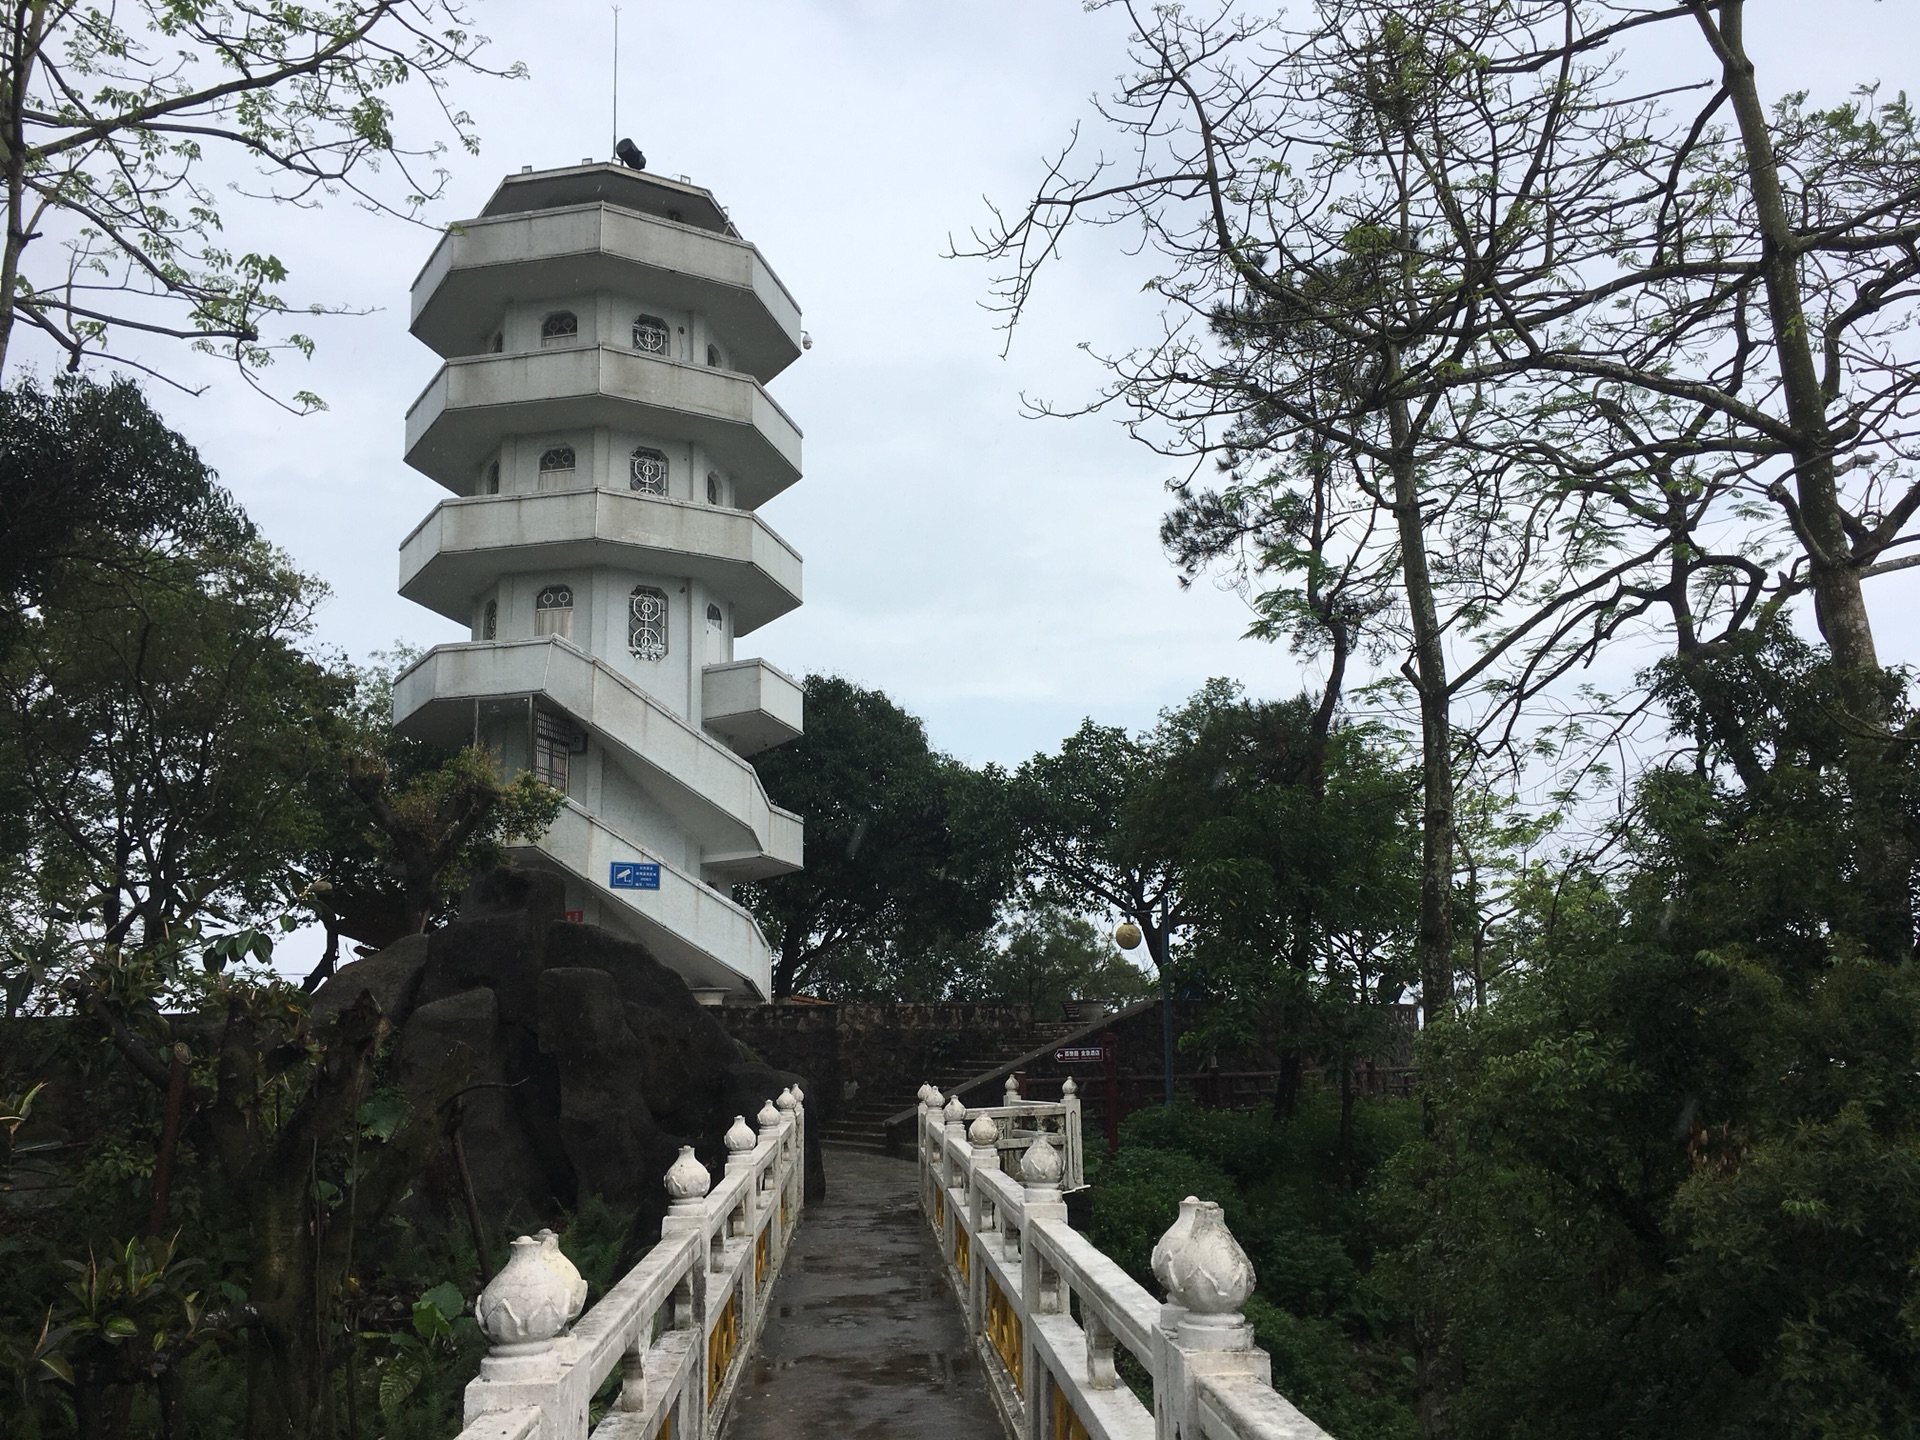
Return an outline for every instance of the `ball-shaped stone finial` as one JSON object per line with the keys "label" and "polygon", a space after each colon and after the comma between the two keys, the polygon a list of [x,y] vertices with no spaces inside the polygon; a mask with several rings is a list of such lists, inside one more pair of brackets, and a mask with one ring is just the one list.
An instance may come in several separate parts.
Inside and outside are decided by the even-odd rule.
{"label": "ball-shaped stone finial", "polygon": [[1022,1179],[1029,1186],[1044,1188],[1058,1186],[1064,1174],[1064,1162],[1046,1134],[1042,1131],[1027,1148],[1021,1159],[1020,1168]]}
{"label": "ball-shaped stone finial", "polygon": [[994,1147],[999,1137],[998,1127],[990,1116],[983,1114],[974,1119],[969,1128],[968,1134],[972,1145],[978,1148]]}
{"label": "ball-shaped stone finial", "polygon": [[1018,1103],[1021,1098],[1018,1077],[1009,1073],[1003,1087],[1006,1103],[1011,1104]]}
{"label": "ball-shaped stone finial", "polygon": [[1167,1265],[1172,1248],[1177,1244],[1182,1244],[1193,1227],[1195,1211],[1200,1203],[1197,1197],[1189,1195],[1181,1201],[1175,1220],[1156,1243],[1150,1258],[1150,1269],[1164,1290],[1171,1290],[1171,1280]]}
{"label": "ball-shaped stone finial", "polygon": [[930,1084],[923,1082],[916,1092],[916,1098],[923,1107],[927,1105],[933,1088]]}
{"label": "ball-shaped stone finial", "polygon": [[776,1102],[779,1109],[784,1112],[793,1112],[799,1108],[799,1102],[795,1097],[792,1088],[788,1087],[782,1091]]}
{"label": "ball-shaped stone finial", "polygon": [[1063,1081],[1062,1090],[1063,1099],[1073,1098],[1077,1093],[1078,1088],[1074,1079],[1070,1075]]}
{"label": "ball-shaped stone finial", "polygon": [[803,1107],[805,1098],[805,1093],[803,1088],[800,1084],[795,1084],[792,1089],[795,1098]]}
{"label": "ball-shaped stone finial", "polygon": [[1154,1266],[1157,1277],[1163,1273],[1170,1299],[1197,1316],[1224,1316],[1238,1312],[1255,1287],[1255,1272],[1248,1257],[1227,1228],[1219,1204],[1190,1198],[1182,1203],[1182,1214],[1155,1249]]}
{"label": "ball-shaped stone finial", "polygon": [[665,1185],[670,1200],[676,1208],[697,1206],[710,1190],[711,1178],[706,1166],[697,1159],[692,1146],[682,1146],[676,1159],[666,1172]]}
{"label": "ball-shaped stone finial", "polygon": [[774,1101],[770,1098],[763,1105],[756,1117],[756,1121],[763,1135],[777,1130],[781,1122],[782,1116]]}
{"label": "ball-shaped stone finial", "polygon": [[754,1132],[747,1124],[744,1117],[737,1115],[724,1136],[725,1147],[733,1155],[753,1150],[757,1142]]}
{"label": "ball-shaped stone finial", "polygon": [[946,1120],[950,1123],[964,1121],[967,1108],[957,1095],[947,1102],[944,1112]]}
{"label": "ball-shaped stone finial", "polygon": [[936,1112],[940,1111],[945,1103],[945,1098],[938,1088],[929,1084],[927,1088],[926,1103],[929,1109]]}
{"label": "ball-shaped stone finial", "polygon": [[559,1268],[547,1262],[544,1239],[523,1235],[513,1241],[508,1262],[476,1299],[474,1312],[477,1323],[495,1348],[510,1355],[544,1351],[578,1311],[573,1304],[574,1288]]}

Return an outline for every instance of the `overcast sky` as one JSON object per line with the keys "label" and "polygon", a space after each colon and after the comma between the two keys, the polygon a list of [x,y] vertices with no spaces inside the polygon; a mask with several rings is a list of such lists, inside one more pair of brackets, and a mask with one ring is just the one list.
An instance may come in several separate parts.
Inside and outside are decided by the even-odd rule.
{"label": "overcast sky", "polygon": [[[1013,762],[1055,744],[1085,716],[1138,726],[1215,674],[1238,677],[1258,696],[1292,693],[1302,680],[1286,648],[1238,639],[1248,619],[1241,601],[1206,584],[1182,593],[1154,538],[1173,466],[1128,440],[1111,420],[1023,420],[1023,391],[1067,403],[1090,395],[1101,375],[1080,344],[1113,348],[1147,333],[1155,313],[1115,235],[1077,236],[1004,360],[981,265],[941,259],[948,237],[984,220],[986,196],[1014,206],[1034,187],[1041,162],[1124,66],[1122,25],[1071,0],[714,0],[695,5],[636,0],[622,7],[621,127],[647,151],[651,169],[710,187],[798,298],[815,345],[771,390],[805,432],[804,479],[763,512],[805,558],[805,606],[744,643],[789,672],[830,671],[884,690],[927,721],[934,744],[970,760]],[[234,240],[274,248],[291,266],[298,295],[371,307],[370,315],[319,321],[313,362],[288,361],[276,383],[319,391],[331,409],[293,420],[217,369],[162,351],[177,374],[212,382],[200,399],[155,394],[273,539],[334,590],[320,618],[320,638],[359,657],[396,640],[424,645],[464,634],[395,594],[397,543],[445,493],[401,463],[404,411],[434,373],[434,357],[406,333],[408,290],[434,235],[340,205],[323,212],[234,213]],[[598,0],[482,0],[475,13],[497,59],[526,61],[528,81],[461,81],[458,93],[483,138],[480,157],[450,156],[453,177],[435,224],[475,214],[504,172],[608,156],[611,10]],[[1920,50],[1914,5],[1853,0],[1761,0],[1749,23],[1770,91],[1804,85],[1831,99],[1862,78],[1910,87]],[[1889,659],[1916,658],[1911,589],[1877,595],[1876,618]]]}

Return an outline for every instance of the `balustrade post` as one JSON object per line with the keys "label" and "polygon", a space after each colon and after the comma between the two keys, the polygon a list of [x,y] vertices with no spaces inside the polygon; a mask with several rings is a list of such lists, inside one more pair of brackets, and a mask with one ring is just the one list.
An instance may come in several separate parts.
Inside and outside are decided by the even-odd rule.
{"label": "balustrade post", "polygon": [[1072,1076],[1067,1076],[1062,1085],[1062,1103],[1064,1110],[1062,1129],[1065,1158],[1066,1183],[1070,1189],[1084,1185],[1084,1152],[1082,1136],[1082,1113],[1077,1084]]}
{"label": "balustrade post", "polygon": [[[1036,1317],[1059,1309],[1059,1277],[1053,1273],[1029,1234],[1022,1258],[1022,1299],[1026,1320],[1023,1326],[1023,1367],[1027,1431],[1026,1440],[1049,1440],[1048,1378],[1034,1342]],[[1065,1165],[1044,1131],[1028,1147],[1021,1159],[1024,1224],[1030,1233],[1035,1222],[1055,1220],[1065,1225],[1067,1217],[1061,1182]]]}
{"label": "balustrade post", "polygon": [[[797,1224],[803,1202],[805,1161],[804,1135],[801,1126],[799,1097],[794,1086],[782,1092],[776,1103],[791,1121],[786,1138],[786,1163],[781,1173],[783,1232],[790,1232]],[[783,1233],[782,1242],[784,1247],[788,1237]]]}
{"label": "balustrade post", "polygon": [[946,1223],[943,1227],[947,1258],[952,1259],[959,1225],[952,1198],[954,1190],[961,1189],[964,1206],[965,1160],[967,1151],[966,1108],[956,1093],[948,1102],[944,1112],[943,1159],[940,1180],[945,1196]]}
{"label": "balustrade post", "polygon": [[560,1382],[572,1358],[571,1343],[560,1338],[582,1309],[587,1286],[560,1250],[551,1230],[536,1236],[521,1236],[513,1241],[509,1261],[475,1300],[474,1317],[490,1345],[477,1378],[469,1383],[464,1394],[464,1423],[470,1425],[484,1414],[536,1406],[542,1413],[542,1434],[555,1440],[586,1440],[586,1403],[570,1404]]}
{"label": "balustrade post", "polygon": [[693,1237],[694,1251],[685,1281],[686,1299],[684,1306],[671,1300],[675,1327],[693,1331],[690,1374],[679,1407],[682,1428],[675,1434],[704,1435],[706,1427],[706,1332],[709,1302],[709,1230],[712,1222],[706,1203],[711,1187],[711,1175],[690,1146],[683,1146],[664,1178],[670,1204],[661,1224],[662,1239],[689,1233]]}
{"label": "balustrade post", "polygon": [[921,1194],[923,1209],[931,1222],[935,1214],[933,1191],[935,1169],[936,1139],[944,1105],[944,1098],[938,1088],[929,1084],[922,1087],[919,1140],[921,1169]]}
{"label": "balustrade post", "polygon": [[985,1220],[985,1210],[992,1202],[986,1194],[983,1176],[998,1172],[998,1128],[991,1116],[983,1114],[973,1120],[967,1132],[972,1146],[968,1194],[968,1219],[973,1237],[973,1251],[967,1283],[966,1316],[971,1333],[980,1333],[985,1327],[987,1265],[982,1255],[988,1232]]}
{"label": "balustrade post", "polygon": [[1270,1357],[1254,1347],[1252,1328],[1239,1309],[1254,1289],[1255,1277],[1251,1262],[1226,1227],[1219,1204],[1189,1196],[1182,1202],[1180,1215],[1154,1248],[1152,1270],[1169,1292],[1154,1338],[1156,1440],[1179,1440],[1200,1434],[1199,1382],[1206,1377],[1244,1378],[1271,1385]]}

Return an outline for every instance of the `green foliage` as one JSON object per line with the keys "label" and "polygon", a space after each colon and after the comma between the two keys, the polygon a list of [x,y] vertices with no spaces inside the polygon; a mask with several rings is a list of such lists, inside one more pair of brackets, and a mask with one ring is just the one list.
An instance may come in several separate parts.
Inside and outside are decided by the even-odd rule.
{"label": "green foliage", "polygon": [[1354,1118],[1359,1167],[1340,1157],[1341,1118],[1338,1096],[1318,1088],[1307,1090],[1291,1122],[1260,1114],[1205,1111],[1189,1106],[1139,1111],[1124,1122],[1119,1153],[1101,1165],[1094,1182],[1090,1238],[1146,1286],[1154,1287],[1149,1264],[1152,1248],[1177,1214],[1180,1199],[1191,1194],[1222,1203],[1228,1226],[1254,1262],[1259,1286],[1246,1311],[1260,1345],[1272,1354],[1276,1387],[1332,1434],[1369,1440],[1408,1440],[1419,1431],[1413,1417],[1411,1365],[1405,1345],[1405,1314],[1370,1276],[1380,1238],[1372,1206],[1375,1177],[1388,1160],[1418,1135],[1418,1110],[1411,1102],[1385,1099],[1362,1101]]}
{"label": "green foliage", "polygon": [[997,925],[990,941],[971,956],[962,956],[948,974],[945,998],[1023,1003],[1032,1006],[1037,1019],[1054,1019],[1067,999],[1099,999],[1120,1005],[1153,994],[1152,980],[1130,961],[1083,916],[1068,913],[1055,906],[1037,905],[1020,910]]}
{"label": "green foliage", "polygon": [[837,995],[864,975],[912,972],[970,945],[993,925],[997,908],[1013,887],[1013,827],[1002,777],[992,766],[978,772],[929,748],[923,725],[884,695],[835,677],[814,675],[805,680],[806,734],[755,761],[772,800],[807,816],[808,848],[805,870],[741,888],[740,895],[777,947],[773,983],[777,996],[812,989]]}

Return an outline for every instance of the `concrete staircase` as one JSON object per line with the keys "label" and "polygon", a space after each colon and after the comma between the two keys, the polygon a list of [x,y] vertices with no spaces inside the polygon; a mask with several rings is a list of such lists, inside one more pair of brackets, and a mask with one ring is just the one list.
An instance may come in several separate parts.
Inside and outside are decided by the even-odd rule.
{"label": "concrete staircase", "polygon": [[[950,1059],[938,1072],[925,1078],[947,1095],[1040,1050],[1061,1044],[1066,1037],[1088,1027],[1071,1022],[1039,1024],[1029,1031],[1002,1043]],[[916,1104],[918,1082],[897,1094],[874,1091],[857,1096],[822,1132],[822,1146],[881,1154],[886,1152],[886,1120]]]}

